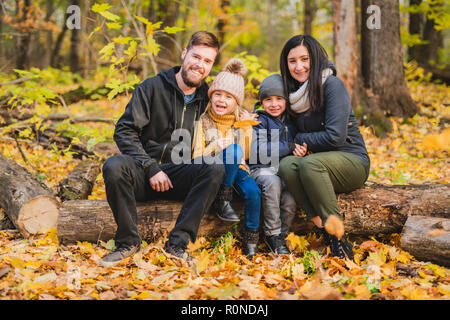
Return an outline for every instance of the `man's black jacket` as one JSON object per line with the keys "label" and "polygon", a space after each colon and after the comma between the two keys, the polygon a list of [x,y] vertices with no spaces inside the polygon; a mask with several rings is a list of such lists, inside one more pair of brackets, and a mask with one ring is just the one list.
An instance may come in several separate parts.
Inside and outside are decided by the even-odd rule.
{"label": "man's black jacket", "polygon": [[134,89],[132,97],[126,107],[125,111],[115,126],[114,139],[121,152],[134,158],[137,164],[145,170],[147,179],[160,171],[159,163],[171,162],[171,153],[173,148],[179,141],[171,141],[171,136],[173,131],[180,128],[187,129],[193,138],[195,122],[204,111],[209,100],[207,94],[208,86],[205,82],[201,87],[197,88],[194,100],[185,106],[183,92],[176,83],[175,74],[180,70],[179,66],[147,79]]}

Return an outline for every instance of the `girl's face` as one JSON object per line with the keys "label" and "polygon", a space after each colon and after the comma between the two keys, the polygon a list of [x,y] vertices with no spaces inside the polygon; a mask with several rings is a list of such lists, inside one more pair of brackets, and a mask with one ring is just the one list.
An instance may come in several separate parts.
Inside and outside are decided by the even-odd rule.
{"label": "girl's face", "polygon": [[235,99],[232,95],[225,91],[221,90],[217,90],[212,93],[211,98],[211,104],[213,109],[217,115],[223,115],[230,114],[233,112],[237,105],[237,103]]}
{"label": "girl's face", "polygon": [[309,78],[310,70],[310,60],[309,53],[306,47],[301,45],[290,50],[287,58],[288,68],[292,77],[299,82],[303,83]]}
{"label": "girl's face", "polygon": [[269,114],[274,117],[278,117],[283,114],[286,108],[286,101],[283,97],[275,96],[270,96],[262,100],[262,105],[265,111]]}

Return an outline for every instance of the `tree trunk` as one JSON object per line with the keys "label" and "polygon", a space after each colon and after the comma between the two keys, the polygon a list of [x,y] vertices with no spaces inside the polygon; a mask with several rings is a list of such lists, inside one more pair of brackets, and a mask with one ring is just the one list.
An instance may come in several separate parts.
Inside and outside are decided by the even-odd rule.
{"label": "tree trunk", "polygon": [[[423,13],[417,12],[419,13],[409,13],[409,31],[410,35],[417,34],[422,38],[423,21],[424,20]],[[415,59],[417,61],[420,55],[420,46],[416,45],[417,46],[412,46],[408,48],[408,55],[409,55],[411,59]],[[410,6],[417,6],[421,4],[422,0],[410,0]]]}
{"label": "tree trunk", "polygon": [[[373,185],[364,187],[349,194],[340,194],[338,200],[341,212],[344,216],[344,222],[347,234],[366,235],[388,234],[401,231],[408,216],[418,214],[432,216],[440,216],[450,218],[450,185],[398,186]],[[109,240],[114,237],[116,226],[112,213],[107,202],[98,200],[65,201],[61,207],[57,225],[59,241],[65,242]],[[153,241],[172,229],[182,205],[182,202],[162,200],[138,204],[138,226],[142,238]],[[199,230],[199,236],[221,234],[231,229],[231,225],[219,220],[214,214],[208,213],[202,220]],[[302,214],[294,220],[291,231],[301,235],[313,231],[313,224]],[[238,200],[233,202],[233,208],[239,212],[243,213],[243,202]]]}
{"label": "tree trunk", "polygon": [[62,201],[71,200],[76,200],[87,199],[91,193],[97,177],[101,171],[100,166],[97,162],[90,160],[86,160],[79,163],[68,176],[59,183],[59,190],[58,195]]}
{"label": "tree trunk", "polygon": [[[362,11],[363,17],[361,26],[362,44],[362,72],[364,79],[365,88],[374,96],[369,102],[369,107],[373,110],[379,109],[390,115],[402,117],[411,117],[417,113],[418,109],[411,97],[405,82],[403,65],[402,48],[400,37],[400,24],[399,5],[398,1],[394,0],[380,1],[382,0],[362,0]],[[373,11],[367,10],[369,6]]]}
{"label": "tree trunk", "polygon": [[59,34],[56,40],[55,45],[53,48],[51,56],[51,66],[54,68],[58,67],[59,62],[60,63],[59,59],[59,55],[60,51],[64,38],[65,35],[68,29],[67,26],[66,22],[68,18],[67,9],[66,7],[66,12],[64,16],[64,22],[62,27],[62,31]]}
{"label": "tree trunk", "polygon": [[296,1],[294,0],[289,0],[289,8],[291,12],[292,28],[293,35],[294,34],[298,34],[299,32],[299,28],[297,12]]}
{"label": "tree trunk", "polygon": [[[46,40],[45,59],[44,66],[47,67],[51,65],[51,49],[53,46],[53,31],[51,30],[47,30],[46,33]],[[47,0],[46,11],[46,16],[45,21],[49,22],[54,10],[54,5],[53,0]]]}
{"label": "tree trunk", "polygon": [[[71,72],[75,73],[79,71],[80,67],[79,57],[80,37],[80,30],[76,28],[73,28],[71,33],[70,48],[70,61],[69,63]],[[71,0],[71,5],[75,5],[79,7],[80,5],[80,1],[78,0]]]}
{"label": "tree trunk", "polygon": [[403,250],[407,251],[419,260],[430,261],[450,268],[450,219],[422,216],[410,216],[406,222],[402,232],[401,245]]}
{"label": "tree trunk", "polygon": [[314,17],[314,9],[312,5],[312,0],[305,0],[304,3],[304,34],[307,35],[311,35],[312,33],[312,25]]}
{"label": "tree trunk", "polygon": [[343,81],[349,93],[353,105],[356,105],[359,100],[359,91],[357,87],[362,87],[359,77],[360,54],[356,25],[355,5],[353,0],[335,0],[332,2],[333,12],[333,29],[334,51],[334,60],[336,65],[338,77]]}
{"label": "tree trunk", "polygon": [[[226,35],[225,29],[228,23],[228,20],[227,13],[230,6],[230,1],[228,0],[221,0],[220,2],[221,14],[218,19],[217,24],[217,37],[220,44],[223,45],[225,42],[225,33]],[[219,65],[221,60],[221,53],[219,52],[216,58],[215,63],[217,65]]]}
{"label": "tree trunk", "polygon": [[54,196],[53,192],[23,167],[18,164],[14,161],[0,154],[0,207],[3,208],[7,216],[24,237],[44,232],[49,228],[56,227],[59,203]]}
{"label": "tree trunk", "polygon": [[[176,63],[181,53],[178,49],[176,45],[175,34],[169,34],[163,33],[155,40],[161,45],[161,49],[158,56],[167,60],[172,61],[172,63]],[[167,0],[163,1],[160,1],[159,20],[157,21],[163,21],[162,28],[167,27],[171,27],[175,26],[179,11],[179,2],[172,0]],[[164,67],[159,66],[159,69],[166,70],[172,66],[165,65]]]}
{"label": "tree trunk", "polygon": [[[28,62],[28,53],[31,36],[30,31],[25,28],[24,30],[20,30],[20,35],[18,38],[17,46],[16,67],[18,69],[26,69]],[[25,0],[24,5],[22,9],[22,13],[21,22],[25,22],[27,19],[27,15],[29,11],[30,7],[30,0]],[[19,1],[17,1],[17,6],[19,5]]]}

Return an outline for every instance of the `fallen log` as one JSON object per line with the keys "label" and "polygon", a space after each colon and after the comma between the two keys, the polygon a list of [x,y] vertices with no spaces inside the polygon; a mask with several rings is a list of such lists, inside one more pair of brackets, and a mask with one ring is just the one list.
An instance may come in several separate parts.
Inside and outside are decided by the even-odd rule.
{"label": "fallen log", "polygon": [[71,200],[76,200],[87,199],[91,193],[97,177],[101,171],[99,163],[95,161],[89,160],[84,160],[79,163],[72,171],[69,175],[60,182],[58,186],[58,195],[62,201]]}
{"label": "fallen log", "polygon": [[55,227],[59,211],[59,203],[50,189],[22,166],[1,154],[0,155],[0,206],[11,221],[24,237],[44,232],[49,228]]}
{"label": "fallen log", "polygon": [[344,216],[344,223],[346,232],[358,235],[372,235],[397,233],[401,232],[408,216],[419,215],[425,216],[450,218],[450,185],[446,184],[424,185],[383,185],[366,183],[366,186],[351,193],[338,195],[338,204],[341,212]]}
{"label": "fallen log", "polygon": [[[450,198],[450,185],[401,186],[368,185],[363,188],[348,194],[339,194],[338,203],[344,218],[344,222],[347,233],[358,235],[372,235],[396,233],[400,233],[409,215],[421,215],[445,217],[449,218]],[[103,200],[76,200],[74,201],[65,201],[61,207],[57,223],[58,237],[60,241],[69,243],[79,241],[86,241],[95,242],[99,240],[108,240],[114,237],[116,226],[112,213],[107,202]],[[138,203],[138,228],[143,239],[153,241],[172,229],[183,202],[158,200],[145,203]],[[230,229],[230,224],[221,221],[214,215],[210,213],[203,218],[199,230],[199,236],[221,234]],[[291,230],[298,234],[305,234],[313,230],[313,224],[307,220],[305,215],[299,211],[299,215],[294,220]],[[243,201],[233,201],[233,206],[238,212],[243,213]]]}
{"label": "fallen log", "polygon": [[430,261],[434,263],[448,267],[450,266],[450,219],[433,217],[419,216],[409,216],[402,231],[401,244],[402,249],[410,253],[419,260]]}

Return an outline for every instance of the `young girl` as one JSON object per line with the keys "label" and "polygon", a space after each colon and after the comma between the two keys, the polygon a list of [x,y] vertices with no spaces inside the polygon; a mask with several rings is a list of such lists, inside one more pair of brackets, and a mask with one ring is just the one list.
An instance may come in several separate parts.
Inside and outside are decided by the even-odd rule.
{"label": "young girl", "polygon": [[300,144],[305,143],[312,153],[302,158],[291,156],[286,157],[280,162],[279,174],[286,182],[288,189],[293,195],[297,203],[320,230],[331,250],[331,254],[336,257],[353,259],[352,245],[348,242],[345,235],[337,237],[328,233],[326,220],[332,217],[342,219],[338,206],[335,193],[350,192],[362,186],[368,177],[370,161],[364,142],[351,106],[349,95],[343,82],[336,77],[336,71],[333,65],[329,63],[326,51],[313,37],[306,35],[297,35],[288,40],[282,51],[280,59],[280,67],[286,93],[290,100],[289,109],[294,119],[297,130],[295,141]]}
{"label": "young girl", "polygon": [[200,118],[194,139],[193,158],[214,156],[225,165],[226,176],[211,209],[224,221],[239,221],[239,217],[231,207],[230,202],[232,198],[233,187],[245,200],[244,214],[245,218],[244,245],[244,253],[251,258],[257,253],[259,219],[260,211],[260,189],[254,180],[249,174],[249,169],[244,160],[249,159],[250,146],[252,134],[252,125],[254,116],[245,111],[239,111],[244,99],[244,77],[247,70],[241,59],[231,59],[216,77],[208,91],[210,102]]}

